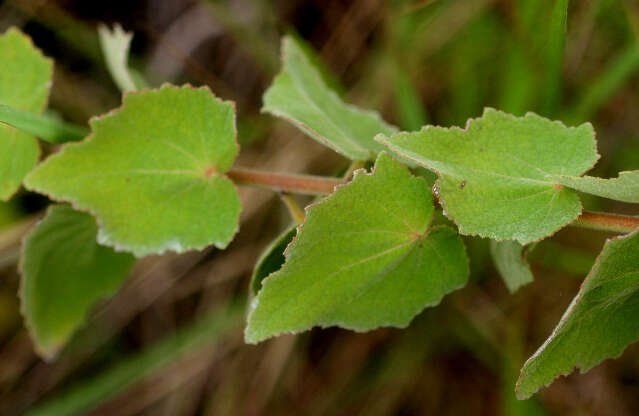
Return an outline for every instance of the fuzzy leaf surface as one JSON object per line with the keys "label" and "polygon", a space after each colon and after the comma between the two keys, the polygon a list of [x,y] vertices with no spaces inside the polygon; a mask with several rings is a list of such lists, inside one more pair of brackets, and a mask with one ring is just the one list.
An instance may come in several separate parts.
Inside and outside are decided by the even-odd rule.
{"label": "fuzzy leaf surface", "polygon": [[639,203],[639,171],[625,171],[619,173],[618,177],[609,179],[587,176],[578,177],[564,176],[554,176],[553,178],[556,182],[576,190],[598,196],[615,200],[633,203]]}
{"label": "fuzzy leaf surface", "polygon": [[398,130],[395,127],[383,121],[378,113],[371,111],[366,111],[345,103],[325,83],[319,71],[313,64],[302,47],[293,37],[287,36],[282,42],[283,69],[266,92],[263,98],[264,102],[263,111],[291,122],[300,129],[314,139],[348,158],[355,160],[372,160],[378,152],[384,147],[375,142],[374,138],[377,133],[391,134]]}
{"label": "fuzzy leaf surface", "polygon": [[92,133],[85,142],[66,144],[60,152],[50,157],[28,176],[25,183],[29,189],[50,195],[53,199],[71,202],[76,208],[95,214],[99,226],[98,239],[100,243],[131,252],[139,256],[171,250],[178,252],[190,249],[199,249],[211,244],[224,248],[232,239],[238,227],[240,203],[236,187],[224,174],[230,167],[238,152],[233,104],[216,99],[207,88],[177,87],[166,85],[157,90],[126,94],[121,108],[105,116],[91,120]]}
{"label": "fuzzy leaf surface", "polygon": [[628,345],[639,339],[639,320],[635,319],[639,314],[639,230],[626,236],[608,240],[594,266],[584,281],[580,290],[549,337],[539,349],[524,365],[517,387],[518,397],[522,399],[529,397],[542,387],[552,382],[557,376],[571,373],[577,367],[584,373],[605,359],[619,356]]}
{"label": "fuzzy leaf surface", "polygon": [[486,109],[481,118],[469,120],[466,129],[429,126],[415,133],[399,133],[389,137],[380,134],[376,139],[398,154],[436,172],[439,176],[437,186],[441,201],[449,218],[456,222],[462,234],[482,236],[498,240],[512,239],[524,244],[547,237],[576,218],[582,210],[581,202],[575,192],[560,185],[553,179],[553,175],[579,176],[591,168],[598,158],[592,125],[588,123],[575,127],[567,127],[560,122],[552,121],[531,113],[519,118],[493,109]]}
{"label": "fuzzy leaf surface", "polygon": [[469,272],[465,249],[460,237],[453,229],[444,226],[428,228],[434,211],[431,191],[422,179],[412,176],[408,170],[385,153],[380,153],[372,175],[358,171],[351,184],[337,188],[333,194],[308,210],[306,220],[295,239],[287,249],[285,266],[262,281],[262,288],[252,303],[245,335],[246,341],[254,343],[284,332],[297,332],[316,326],[337,326],[358,331],[366,331],[382,326],[406,327],[413,317],[426,307],[439,303],[444,295],[466,284]]}
{"label": "fuzzy leaf surface", "polygon": [[[15,28],[11,28],[0,37],[0,105],[6,105],[17,109],[40,114],[46,107],[53,73],[53,62],[47,58],[36,48],[28,37]],[[38,160],[40,150],[36,139],[31,135],[5,124],[0,124],[0,200],[7,200],[16,192],[25,176],[34,168]]]}
{"label": "fuzzy leaf surface", "polygon": [[66,205],[52,205],[47,215],[24,240],[21,264],[22,275],[21,290],[22,310],[38,351],[45,357],[51,357],[65,344],[76,329],[83,324],[90,307],[99,299],[113,294],[127,276],[135,260],[130,253],[116,253],[112,248],[99,245],[96,241],[97,229],[95,219],[88,214],[77,211]]}
{"label": "fuzzy leaf surface", "polygon": [[525,260],[524,246],[517,242],[512,240],[498,241],[490,240],[490,250],[492,258],[498,271],[507,287],[511,293],[515,292],[521,287],[533,281],[534,277],[529,265]]}

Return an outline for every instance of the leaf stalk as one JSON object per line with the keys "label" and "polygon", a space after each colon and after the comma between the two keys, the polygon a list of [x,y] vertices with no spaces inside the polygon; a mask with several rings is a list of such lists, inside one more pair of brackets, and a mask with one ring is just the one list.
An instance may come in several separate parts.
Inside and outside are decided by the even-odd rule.
{"label": "leaf stalk", "polygon": [[280,192],[287,192],[310,195],[319,195],[332,193],[335,187],[346,183],[340,179],[326,177],[307,175],[276,173],[243,168],[233,168],[225,174],[237,184],[243,185],[256,186]]}

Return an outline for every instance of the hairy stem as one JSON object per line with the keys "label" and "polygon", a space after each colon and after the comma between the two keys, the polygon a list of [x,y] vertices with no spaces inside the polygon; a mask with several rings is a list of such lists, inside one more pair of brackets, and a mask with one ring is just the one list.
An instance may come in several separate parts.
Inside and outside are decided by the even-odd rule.
{"label": "hairy stem", "polygon": [[570,225],[585,228],[623,233],[627,233],[639,228],[639,217],[628,216],[608,213],[594,212],[585,211]]}
{"label": "hairy stem", "polygon": [[342,180],[334,178],[307,175],[287,174],[270,172],[241,168],[234,168],[226,173],[229,178],[238,184],[256,186],[282,192],[288,192],[301,194],[316,195],[327,194],[332,193],[335,187],[346,183]]}
{"label": "hairy stem", "polygon": [[[332,193],[336,186],[344,184],[344,180],[326,177],[277,173],[241,168],[235,168],[226,173],[237,184],[256,186],[282,192],[316,195]],[[627,233],[639,228],[639,217],[606,213],[584,211],[570,226],[622,233]]]}

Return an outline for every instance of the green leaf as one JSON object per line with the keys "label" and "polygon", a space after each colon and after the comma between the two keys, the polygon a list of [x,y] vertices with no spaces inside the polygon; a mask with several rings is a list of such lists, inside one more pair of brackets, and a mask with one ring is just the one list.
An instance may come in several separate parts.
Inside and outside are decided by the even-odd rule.
{"label": "green leaf", "polygon": [[625,171],[619,173],[618,178],[607,179],[587,176],[580,177],[562,176],[553,176],[552,179],[556,182],[576,190],[606,198],[633,203],[639,203],[639,171]]}
{"label": "green leaf", "polygon": [[515,241],[509,240],[498,242],[491,239],[490,246],[491,255],[497,269],[504,281],[507,287],[511,293],[516,292],[520,287],[533,281],[534,277],[530,268],[525,259],[524,246]]}
{"label": "green leaf", "polygon": [[36,350],[45,357],[50,358],[65,344],[76,329],[82,325],[91,306],[99,299],[113,294],[127,276],[134,262],[134,257],[127,253],[116,253],[112,248],[101,246],[96,243],[97,228],[94,218],[87,214],[76,211],[67,205],[54,205],[49,210],[47,215],[25,239],[22,250],[21,266],[22,274],[21,293],[23,313],[35,343]]}
{"label": "green leaf", "polygon": [[258,260],[254,268],[249,288],[250,296],[256,296],[262,286],[262,281],[272,273],[278,271],[285,262],[284,251],[294,238],[297,230],[297,223],[287,229],[274,240],[264,251]]}
{"label": "green leaf", "polygon": [[465,129],[429,126],[415,133],[399,133],[389,138],[380,134],[376,139],[398,154],[414,161],[436,172],[440,176],[436,186],[447,216],[457,223],[462,234],[477,235],[498,240],[513,239],[525,244],[547,237],[579,216],[583,207],[576,193],[553,180],[553,175],[580,175],[592,167],[598,158],[592,125],[586,123],[576,127],[567,127],[560,123],[529,113],[522,117],[515,117],[493,109],[486,109],[482,117],[469,121]]}
{"label": "green leaf", "polygon": [[520,399],[528,398],[538,390],[558,376],[568,374],[577,366],[584,373],[607,358],[618,357],[629,344],[639,339],[639,296],[639,230],[626,236],[608,240],[595,264],[583,283],[580,290],[549,337],[539,349],[524,365],[517,386],[517,394]]}
{"label": "green leaf", "polygon": [[372,139],[377,133],[391,134],[398,129],[383,121],[378,113],[359,109],[342,101],[324,82],[320,73],[313,65],[301,46],[292,37],[288,36],[282,40],[283,70],[276,78],[265,94],[263,111],[290,121],[309,136],[348,158],[355,160],[370,160],[383,148]]}
{"label": "green leaf", "polygon": [[98,28],[99,39],[108,70],[116,84],[121,91],[133,91],[137,90],[135,83],[131,75],[127,64],[130,45],[133,36],[133,32],[125,32],[119,24],[115,24],[112,31],[106,25],[100,24]]}
{"label": "green leaf", "polygon": [[25,184],[29,189],[46,194],[57,200],[73,202],[75,208],[95,214],[99,225],[98,242],[131,252],[138,256],[172,250],[179,252],[190,249],[199,249],[212,243],[222,249],[230,242],[238,228],[240,202],[236,188],[224,174],[230,167],[238,152],[233,104],[216,99],[207,88],[177,87],[166,85],[160,89],[126,94],[121,108],[105,116],[91,121],[92,133],[85,142],[66,144],[59,153],[49,158],[27,177]]}
{"label": "green leaf", "polygon": [[[15,28],[11,28],[0,37],[0,104],[10,106],[20,110],[36,113],[41,113],[46,107],[53,71],[53,61],[47,58],[36,48],[28,37]],[[26,174],[34,168],[38,160],[40,151],[36,139],[28,134],[9,126],[0,124],[0,199],[6,201],[16,192]]]}
{"label": "green leaf", "polygon": [[469,274],[467,257],[460,236],[452,229],[445,226],[429,228],[434,209],[430,190],[423,180],[412,176],[407,169],[385,153],[380,153],[372,174],[357,173],[350,184],[337,188],[333,194],[308,210],[306,220],[299,230],[297,237],[286,250],[286,264],[264,280],[262,289],[252,303],[245,335],[247,342],[255,343],[280,333],[301,331],[317,325],[324,327],[334,325],[359,331],[371,330],[380,326],[406,327],[413,317],[426,307],[439,303],[444,295],[466,283]]}

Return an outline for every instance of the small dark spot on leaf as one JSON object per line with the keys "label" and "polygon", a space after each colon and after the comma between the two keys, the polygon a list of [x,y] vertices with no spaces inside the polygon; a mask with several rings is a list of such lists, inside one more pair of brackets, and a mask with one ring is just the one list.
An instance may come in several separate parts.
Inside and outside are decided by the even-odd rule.
{"label": "small dark spot on leaf", "polygon": [[466,186],[466,180],[464,180],[460,183],[459,188],[462,189]]}
{"label": "small dark spot on leaf", "polygon": [[125,177],[125,182],[128,183],[132,182],[131,181],[131,178],[127,177],[126,179]]}

